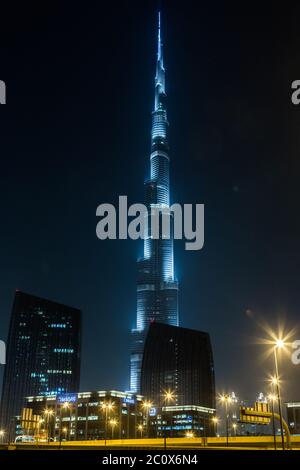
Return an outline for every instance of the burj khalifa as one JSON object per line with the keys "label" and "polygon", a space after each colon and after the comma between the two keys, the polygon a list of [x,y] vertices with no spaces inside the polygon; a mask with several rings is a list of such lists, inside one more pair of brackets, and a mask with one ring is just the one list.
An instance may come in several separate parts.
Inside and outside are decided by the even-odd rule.
{"label": "burj khalifa", "polygon": [[[178,283],[175,277],[174,268],[174,252],[173,243],[174,233],[172,213],[171,214],[171,230],[167,237],[161,232],[157,238],[151,235],[151,222],[149,216],[148,230],[144,238],[144,250],[143,257],[137,261],[138,270],[137,283],[137,317],[136,326],[131,332],[130,383],[130,391],[140,393],[140,377],[144,345],[147,329],[150,323],[155,321],[175,326],[179,324],[178,301]],[[170,207],[170,183],[169,168],[170,164],[168,138],[168,125],[166,102],[166,88],[165,71],[163,57],[163,47],[161,37],[161,16],[159,12],[158,19],[157,59],[156,63],[154,107],[152,114],[151,146],[150,157],[150,177],[144,182],[145,194],[145,204],[150,214],[152,207],[160,212]]]}

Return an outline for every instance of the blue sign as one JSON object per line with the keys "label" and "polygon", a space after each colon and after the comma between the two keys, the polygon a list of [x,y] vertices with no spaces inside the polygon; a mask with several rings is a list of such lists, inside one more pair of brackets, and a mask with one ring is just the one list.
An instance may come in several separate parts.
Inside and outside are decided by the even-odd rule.
{"label": "blue sign", "polygon": [[76,403],[77,401],[77,394],[75,393],[71,393],[67,394],[61,394],[57,396],[57,399],[58,403],[66,403],[64,402],[72,403]]}
{"label": "blue sign", "polygon": [[156,408],[150,408],[149,412],[149,416],[156,416],[157,412]]}
{"label": "blue sign", "polygon": [[134,398],[127,398],[129,397],[123,399],[123,403],[131,404],[135,404],[135,402],[136,402]]}

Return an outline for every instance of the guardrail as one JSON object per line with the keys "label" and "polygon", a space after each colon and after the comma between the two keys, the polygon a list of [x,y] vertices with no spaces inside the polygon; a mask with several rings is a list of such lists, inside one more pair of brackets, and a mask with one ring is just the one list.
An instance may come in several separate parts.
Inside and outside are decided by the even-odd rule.
{"label": "guardrail", "polygon": [[[105,447],[105,440],[69,441],[63,441],[60,446],[60,442],[50,442],[49,444],[44,442],[26,443],[21,443],[6,445],[0,445],[0,449],[19,450],[60,450],[58,449],[69,450],[83,448],[98,448],[103,450],[106,448],[149,449],[151,448],[160,449],[164,448],[165,443],[163,438],[157,438],[155,439],[132,439],[108,440]],[[210,437],[206,438],[167,438],[166,444],[168,449],[183,448],[219,448],[226,447],[226,437]],[[229,447],[233,448],[251,448],[272,449],[274,445],[274,436],[238,436],[236,437],[229,437]],[[300,435],[295,436],[291,435],[291,448],[300,448]],[[281,441],[280,435],[276,438],[279,448]]]}

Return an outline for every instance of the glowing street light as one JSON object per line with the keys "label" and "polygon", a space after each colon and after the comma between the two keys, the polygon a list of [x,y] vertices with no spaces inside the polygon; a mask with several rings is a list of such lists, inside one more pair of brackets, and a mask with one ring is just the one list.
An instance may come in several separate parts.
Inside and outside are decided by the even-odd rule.
{"label": "glowing street light", "polygon": [[50,436],[50,417],[54,415],[54,410],[52,409],[47,409],[47,407],[44,411],[44,414],[46,418],[47,430],[47,440],[49,444]]}
{"label": "glowing street light", "polygon": [[64,434],[66,441],[67,439],[68,428],[67,427],[63,427],[60,431],[60,448],[62,444],[62,435]]}
{"label": "glowing street light", "polygon": [[271,379],[270,380],[272,385],[277,385],[278,382],[276,377],[271,377]]}
{"label": "glowing street light", "polygon": [[194,437],[194,433],[191,431],[187,431],[185,437],[188,438],[193,438]]}
{"label": "glowing street light", "polygon": [[280,391],[279,376],[278,363],[277,354],[277,350],[283,349],[285,345],[285,342],[281,338],[276,340],[274,348],[274,353],[275,371],[276,383],[273,384],[276,385],[277,397],[278,401],[278,405],[280,420],[281,439],[282,441],[282,449],[285,450],[284,443],[283,425],[282,418],[282,411],[281,400]]}
{"label": "glowing street light", "polygon": [[226,418],[226,444],[228,448],[229,442],[228,444],[229,428],[229,420],[228,411],[228,407],[232,401],[232,399],[230,395],[228,394],[224,394],[220,396],[220,400],[223,405],[225,406]]}
{"label": "glowing street light", "polygon": [[232,426],[232,427],[234,431],[235,436],[236,436],[237,428],[237,423],[233,423]]}
{"label": "glowing street light", "polygon": [[113,441],[114,434],[114,430],[118,423],[116,419],[111,419],[110,421],[110,425],[112,429],[112,439]]}
{"label": "glowing street light", "polygon": [[281,339],[277,339],[276,342],[276,348],[281,349],[285,346],[285,344],[284,340]]}
{"label": "glowing street light", "polygon": [[279,325],[278,333],[274,332],[268,325],[262,325],[264,330],[266,331],[269,337],[268,339],[260,339],[259,343],[271,346],[265,353],[265,357],[272,355],[274,356],[275,370],[275,376],[272,380],[272,383],[275,389],[276,387],[276,392],[278,404],[280,423],[281,438],[282,444],[282,449],[285,450],[284,441],[283,425],[282,410],[280,392],[280,379],[278,367],[278,351],[285,351],[287,350],[286,346],[290,344],[288,341],[295,333],[295,329],[293,329],[288,332],[284,331],[283,325]]}
{"label": "glowing street light", "polygon": [[271,404],[272,420],[273,433],[274,443],[274,449],[275,451],[277,447],[276,440],[276,433],[275,424],[274,407],[274,403],[277,399],[275,394],[269,394],[267,397],[268,402],[272,403]]}
{"label": "glowing street light", "polygon": [[142,424],[138,425],[138,430],[140,433],[140,437],[142,440],[143,432],[143,428],[144,428]]}
{"label": "glowing street light", "polygon": [[70,433],[71,431],[72,411],[72,407],[70,402],[66,401],[61,405],[60,410],[60,435],[62,431],[61,429],[62,423],[62,410],[66,411],[69,410],[69,416],[70,420],[69,425]]}
{"label": "glowing street light", "polygon": [[164,401],[168,402],[166,403],[174,402],[176,399],[175,392],[170,390],[169,390],[164,393]]}
{"label": "glowing street light", "polygon": [[152,408],[153,404],[151,401],[144,401],[142,404],[142,408],[146,410],[146,423],[147,433],[147,437],[149,437],[149,417],[150,409]]}
{"label": "glowing street light", "polygon": [[144,401],[146,402],[143,402],[142,406],[143,408],[148,410],[151,409],[152,405],[153,404],[149,401]]}
{"label": "glowing street light", "polygon": [[217,434],[217,427],[219,420],[215,415],[213,418],[212,416],[212,421],[214,424],[215,430],[215,434]]}
{"label": "glowing street light", "polygon": [[[165,392],[163,397],[165,402],[169,405],[171,403],[175,402],[176,400],[176,396],[174,391],[169,390],[165,391]],[[172,436],[173,420],[173,415],[171,411],[171,416],[170,437]],[[164,448],[166,451],[166,430],[165,428],[164,437]],[[167,418],[167,415],[166,416]]]}
{"label": "glowing street light", "polygon": [[4,430],[0,430],[0,434],[1,442],[2,444],[4,440],[5,431]]}
{"label": "glowing street light", "polygon": [[105,445],[106,447],[107,439],[107,432],[108,416],[113,408],[114,406],[112,402],[103,402],[102,405],[102,409],[105,413]]}

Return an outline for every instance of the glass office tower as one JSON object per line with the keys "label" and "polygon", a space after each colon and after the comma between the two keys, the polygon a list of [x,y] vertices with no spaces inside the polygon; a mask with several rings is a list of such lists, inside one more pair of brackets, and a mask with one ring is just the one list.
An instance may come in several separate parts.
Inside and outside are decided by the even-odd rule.
{"label": "glass office tower", "polygon": [[14,428],[13,421],[16,415],[20,415],[24,402],[25,397],[39,395],[58,395],[62,393],[79,391],[80,371],[81,325],[81,314],[80,310],[54,302],[16,291],[10,323],[7,347],[7,362],[5,367],[2,394],[0,416],[0,427],[8,432]]}
{"label": "glass office tower", "polygon": [[[209,334],[205,332],[153,322],[150,326],[146,339],[142,365],[141,382],[141,392],[157,406],[172,405],[195,405],[215,409],[215,382],[213,356]],[[174,398],[171,403],[166,403],[165,395],[169,390]]]}

